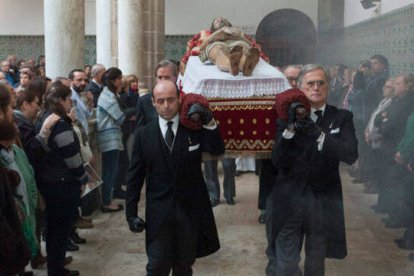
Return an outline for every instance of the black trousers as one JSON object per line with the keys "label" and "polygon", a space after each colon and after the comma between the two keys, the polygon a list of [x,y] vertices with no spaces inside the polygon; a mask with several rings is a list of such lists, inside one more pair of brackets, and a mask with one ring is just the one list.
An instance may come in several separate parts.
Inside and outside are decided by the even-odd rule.
{"label": "black trousers", "polygon": [[[220,200],[220,186],[217,169],[218,164],[218,160],[204,160],[204,171],[205,179],[208,191],[209,191],[210,199]],[[225,158],[221,160],[223,169],[224,176],[223,183],[223,192],[226,199],[232,198],[236,196],[235,175],[236,169],[235,158]]]}
{"label": "black trousers", "polygon": [[121,192],[123,184],[124,185],[126,185],[126,177],[129,165],[129,160],[127,148],[127,142],[130,135],[126,136],[127,135],[123,135],[122,137],[123,147],[124,145],[124,150],[119,152],[118,167],[116,179],[116,183],[114,185],[113,189],[114,193],[118,193]]}
{"label": "black trousers", "polygon": [[266,208],[266,201],[271,192],[277,177],[277,169],[273,167],[271,159],[262,159],[261,162],[259,174],[259,184],[258,205],[258,209],[261,210],[265,210]]}
{"label": "black trousers", "polygon": [[64,262],[66,251],[67,237],[76,219],[77,207],[79,206],[80,192],[80,183],[76,182],[72,183],[51,183],[43,185],[40,190],[45,199],[46,207],[46,249],[47,253],[48,275],[51,276],[60,276],[64,274]]}
{"label": "black trousers", "polygon": [[268,240],[268,249],[266,251],[269,261],[266,271],[267,276],[297,276],[302,275],[299,268],[300,254],[303,241],[305,239],[305,259],[304,276],[320,276],[324,275],[324,265],[326,253],[326,243],[324,221],[324,214],[321,202],[317,195],[310,189],[305,192],[299,202],[289,215],[278,233],[275,239]]}
{"label": "black trousers", "polygon": [[150,243],[147,249],[148,260],[147,269],[147,276],[168,276],[172,269],[172,276],[188,276],[192,275],[192,266],[195,262],[197,247],[197,238],[198,236],[187,215],[177,202],[170,211],[168,217],[164,223],[160,228],[155,239]]}

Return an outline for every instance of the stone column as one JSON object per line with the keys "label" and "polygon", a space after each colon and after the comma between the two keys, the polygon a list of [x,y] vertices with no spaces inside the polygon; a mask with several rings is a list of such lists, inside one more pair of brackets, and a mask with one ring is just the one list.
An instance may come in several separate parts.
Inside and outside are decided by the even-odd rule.
{"label": "stone column", "polygon": [[165,35],[165,0],[146,0],[144,3],[144,45],[145,65],[143,78],[141,78],[145,83],[148,88],[152,88],[155,83],[155,78],[154,73],[156,66],[164,57]]}
{"label": "stone column", "polygon": [[67,77],[69,72],[73,69],[78,68],[83,68],[84,64],[85,30],[85,9],[84,0],[73,0],[69,1],[57,0],[44,0],[44,14],[45,38],[46,73],[48,77],[53,78],[59,76],[63,76]]}
{"label": "stone column", "polygon": [[119,0],[111,0],[111,6],[112,11],[111,22],[111,29],[112,37],[111,42],[112,52],[111,50],[112,58],[112,65],[116,67],[118,67],[118,10],[117,1]]}
{"label": "stone column", "polygon": [[143,25],[142,4],[144,0],[123,0],[118,2],[118,67],[120,68],[124,75],[130,74],[134,74],[140,77],[143,75],[144,60],[143,59],[144,44],[143,39]]}
{"label": "stone column", "polygon": [[97,63],[103,64],[107,68],[111,67],[113,63],[112,62],[112,4],[112,0],[96,0],[96,39],[97,59]]}

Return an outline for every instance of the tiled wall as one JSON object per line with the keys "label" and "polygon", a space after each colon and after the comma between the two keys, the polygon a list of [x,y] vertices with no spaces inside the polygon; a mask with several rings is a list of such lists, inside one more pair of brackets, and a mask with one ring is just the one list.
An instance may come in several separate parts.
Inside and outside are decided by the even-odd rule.
{"label": "tiled wall", "polygon": [[165,41],[165,58],[169,59],[173,59],[180,60],[186,49],[186,45],[188,40],[191,39],[192,35],[181,35],[173,36],[167,35]]}
{"label": "tiled wall", "polygon": [[395,75],[402,72],[414,72],[414,4],[410,6],[388,13],[380,17],[351,26],[345,29],[344,36],[343,51],[348,65],[357,65],[359,60],[366,59],[377,53],[382,54],[389,59],[391,75]]}
{"label": "tiled wall", "polygon": [[[15,53],[18,59],[28,59],[32,58],[36,59],[40,55],[44,54],[44,36],[0,36],[0,60],[2,60],[9,54]],[[176,36],[166,36],[165,57],[171,59],[175,59],[180,60],[182,55],[184,54],[187,41],[193,36],[189,35],[178,35]],[[96,64],[96,36],[85,36],[85,64]]]}
{"label": "tiled wall", "polygon": [[[0,59],[3,60],[7,55],[12,53],[16,55],[18,59],[28,59],[32,58],[36,59],[40,55],[44,54],[45,49],[44,44],[44,36],[0,36]],[[95,64],[96,60],[96,40],[95,36],[85,36],[85,64]]]}
{"label": "tiled wall", "polygon": [[[327,44],[317,46],[318,52],[319,62],[326,64],[336,63],[339,61],[349,66],[356,66],[359,60],[367,59],[374,54],[383,54],[389,59],[391,75],[395,75],[401,72],[414,72],[414,4],[404,8],[388,13],[380,17],[369,20],[349,27],[344,30],[342,38]],[[35,58],[39,55],[44,53],[44,40],[42,36],[0,36],[0,59],[5,57],[8,53],[14,53],[20,58]],[[185,51],[186,43],[191,37],[191,35],[178,35],[176,36],[166,36],[165,58],[175,59],[179,60]],[[94,64],[96,60],[96,48],[94,36],[87,36],[85,41],[86,45],[85,50],[85,64]]]}

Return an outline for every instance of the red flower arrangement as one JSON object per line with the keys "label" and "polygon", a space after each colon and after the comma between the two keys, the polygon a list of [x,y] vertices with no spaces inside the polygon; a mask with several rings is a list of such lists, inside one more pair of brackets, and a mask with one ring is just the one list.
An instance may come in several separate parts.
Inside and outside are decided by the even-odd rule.
{"label": "red flower arrangement", "polygon": [[296,88],[292,88],[292,89],[287,90],[284,92],[276,95],[275,100],[275,108],[278,118],[283,119],[281,120],[287,121],[288,119],[288,109],[292,102],[298,102],[302,103],[307,112],[310,113],[311,109],[310,104],[308,100],[301,90]]}
{"label": "red flower arrangement", "polygon": [[202,128],[202,124],[201,120],[200,120],[196,122],[190,119],[187,115],[189,109],[192,104],[197,103],[198,103],[207,108],[211,108],[209,106],[208,100],[203,96],[198,94],[191,93],[187,93],[182,95],[182,99],[180,113],[180,122],[186,127],[193,130],[198,130]]}

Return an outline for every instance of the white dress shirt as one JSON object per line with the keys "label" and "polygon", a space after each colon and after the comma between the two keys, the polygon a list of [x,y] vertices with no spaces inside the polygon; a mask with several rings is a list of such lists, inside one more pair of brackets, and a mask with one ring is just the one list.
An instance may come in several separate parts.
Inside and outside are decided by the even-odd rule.
{"label": "white dress shirt", "polygon": [[163,118],[159,116],[159,123],[160,129],[164,139],[165,139],[166,133],[168,128],[168,124],[166,124],[170,121],[173,122],[172,129],[172,130],[174,134],[174,139],[173,143],[174,143],[177,132],[179,121],[179,116],[177,113],[175,117],[168,121]]}

